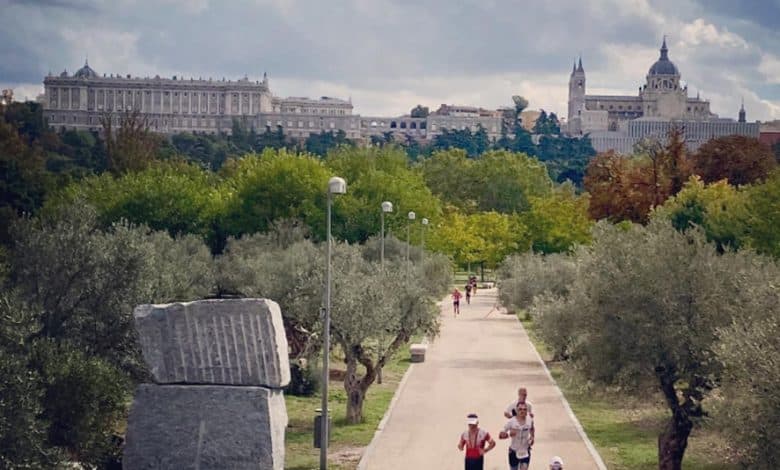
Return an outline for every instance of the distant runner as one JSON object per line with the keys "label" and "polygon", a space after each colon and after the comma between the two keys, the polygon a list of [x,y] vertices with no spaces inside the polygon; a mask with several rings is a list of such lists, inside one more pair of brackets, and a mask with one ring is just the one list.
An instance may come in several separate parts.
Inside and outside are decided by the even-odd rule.
{"label": "distant runner", "polygon": [[471,295],[472,290],[472,286],[470,282],[468,283],[467,283],[465,287],[466,297],[467,304],[470,304]]}
{"label": "distant runner", "polygon": [[483,470],[484,466],[484,455],[495,447],[496,443],[486,430],[480,428],[477,414],[468,414],[467,419],[468,429],[462,433],[457,448],[461,451],[466,448],[465,459],[465,470]]}
{"label": "distant runner", "polygon": [[454,315],[458,315],[460,312],[459,308],[460,302],[462,295],[456,287],[452,293],[453,305]]}

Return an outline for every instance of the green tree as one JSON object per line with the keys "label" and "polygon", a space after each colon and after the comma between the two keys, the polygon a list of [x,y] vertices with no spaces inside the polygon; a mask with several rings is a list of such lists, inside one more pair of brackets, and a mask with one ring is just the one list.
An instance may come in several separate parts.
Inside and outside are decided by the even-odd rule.
{"label": "green tree", "polygon": [[697,176],[693,176],[684,186],[682,190],[653,211],[651,216],[655,218],[660,217],[668,219],[676,229],[683,231],[696,226],[701,227],[709,240],[715,242],[722,251],[728,248],[737,249],[743,246],[746,240],[748,216],[745,193],[730,185],[724,180],[707,185]]}
{"label": "green tree", "polygon": [[559,315],[572,323],[571,357],[589,379],[599,383],[620,384],[625,392],[654,389],[661,393],[670,413],[669,420],[658,437],[659,469],[680,469],[690,433],[705,414],[704,401],[720,379],[723,368],[715,358],[717,344],[714,339],[716,332],[744,313],[754,288],[767,282],[755,268],[754,258],[739,252],[720,254],[700,231],[679,232],[667,221],[651,221],[647,227],[635,225],[627,229],[602,223],[597,225],[592,246],[580,250],[578,275],[567,299],[552,299],[540,310]]}
{"label": "green tree", "polygon": [[780,227],[780,212],[778,208],[780,204],[780,170],[774,170],[763,184],[756,184],[746,190],[747,195],[748,237],[750,245],[758,252],[771,255],[780,259],[780,233],[777,228]]}
{"label": "green tree", "polygon": [[555,189],[548,197],[531,197],[531,209],[523,215],[522,221],[527,226],[532,243],[531,247],[536,252],[546,253],[563,252],[571,250],[574,246],[590,243],[592,222],[588,215],[588,195],[576,196],[573,186],[562,186]]}
{"label": "green tree", "polygon": [[530,198],[534,196],[544,196],[550,193],[552,184],[545,166],[535,159],[519,153],[514,153],[500,150],[485,153],[476,162],[473,169],[476,184],[468,189],[477,196],[477,207],[483,211],[493,210],[504,213],[522,212],[530,209]]}
{"label": "green tree", "polygon": [[148,118],[136,110],[117,114],[108,111],[101,116],[102,133],[105,143],[107,162],[107,167],[113,174],[121,174],[131,171],[136,171],[146,168],[152,161],[156,160],[162,141],[161,137],[150,132]]}
{"label": "green tree", "polygon": [[[420,171],[410,168],[408,158],[398,147],[368,148],[343,147],[330,152],[325,162],[334,175],[339,175],[347,180],[348,188],[347,194],[338,197],[335,203],[337,210],[334,215],[333,232],[337,238],[353,242],[364,242],[371,236],[380,233],[381,202],[390,200],[394,205],[394,213],[385,214],[386,231],[404,231],[408,223],[406,212],[413,211],[418,214],[418,220],[426,216],[433,224],[440,217],[441,205],[439,200],[427,187]],[[419,239],[419,230],[415,229],[414,240]]]}
{"label": "green tree", "polygon": [[423,107],[422,105],[418,104],[417,106],[410,111],[410,116],[413,118],[424,118],[428,116],[429,114],[429,108],[427,107]]}
{"label": "green tree", "polygon": [[321,160],[309,155],[301,155],[282,150],[265,149],[260,155],[248,155],[239,160],[229,162],[223,170],[224,180],[217,193],[225,195],[225,206],[223,219],[218,222],[226,236],[239,237],[243,235],[268,231],[274,221],[281,219],[297,219],[303,221],[317,237],[324,238],[325,228],[325,205],[327,182],[332,175]]}
{"label": "green tree", "polygon": [[478,184],[477,177],[474,171],[475,161],[468,158],[466,152],[460,149],[450,149],[435,152],[429,157],[423,160],[420,165],[425,182],[433,194],[439,197],[444,203],[453,205],[464,211],[472,211],[476,209],[478,197],[476,190]]}
{"label": "green tree", "polygon": [[327,155],[330,150],[342,146],[352,146],[355,144],[346,137],[346,133],[340,129],[336,132],[328,131],[322,131],[318,134],[310,134],[306,139],[304,145],[305,150],[309,153],[323,157]]}

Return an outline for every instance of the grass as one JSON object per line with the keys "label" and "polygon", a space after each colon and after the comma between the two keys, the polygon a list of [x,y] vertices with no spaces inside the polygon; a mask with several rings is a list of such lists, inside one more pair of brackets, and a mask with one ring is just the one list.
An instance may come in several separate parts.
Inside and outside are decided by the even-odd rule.
{"label": "grass", "polygon": [[[369,389],[364,403],[364,423],[351,425],[346,422],[346,395],[342,382],[331,380],[329,392],[329,407],[333,422],[329,452],[329,468],[336,470],[355,470],[365,448],[370,442],[378,425],[385,413],[399,383],[410,363],[410,356],[408,348],[402,348],[383,370],[383,383],[380,385],[375,382]],[[319,468],[319,449],[313,447],[313,421],[316,409],[321,408],[321,394],[310,397],[285,396],[289,423],[286,433],[286,445],[285,468],[289,470],[306,470]],[[339,365],[343,365],[341,358],[333,358],[332,363],[334,369]]]}
{"label": "grass", "polygon": [[[649,470],[658,468],[657,449],[657,436],[670,415],[658,393],[649,391],[645,396],[631,396],[585,383],[567,363],[550,362],[551,354],[539,337],[531,320],[520,320],[533,343],[546,362],[551,373],[564,394],[588,436],[594,444],[609,470]],[[700,428],[693,429],[682,467],[687,470],[734,470],[741,467],[727,462],[729,447],[723,436],[706,424]]]}

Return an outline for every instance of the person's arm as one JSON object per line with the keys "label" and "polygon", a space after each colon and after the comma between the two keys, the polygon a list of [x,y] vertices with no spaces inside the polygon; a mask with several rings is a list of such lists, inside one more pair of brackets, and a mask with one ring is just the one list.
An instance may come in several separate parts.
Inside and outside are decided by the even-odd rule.
{"label": "person's arm", "polygon": [[535,441],[535,426],[534,421],[531,417],[530,439],[529,437],[529,446],[533,445]]}
{"label": "person's arm", "polygon": [[512,410],[514,406],[514,402],[513,402],[506,408],[504,412],[504,416],[508,419],[511,419],[512,417]]}
{"label": "person's arm", "polygon": [[499,434],[499,439],[507,439],[509,436],[507,432],[508,427],[508,423],[507,423]]}
{"label": "person's arm", "polygon": [[496,443],[488,433],[487,440],[487,448],[484,449],[483,454],[483,455],[493,449],[496,445]]}
{"label": "person's arm", "polygon": [[462,451],[466,443],[462,435],[460,436],[459,442],[457,446],[458,450]]}

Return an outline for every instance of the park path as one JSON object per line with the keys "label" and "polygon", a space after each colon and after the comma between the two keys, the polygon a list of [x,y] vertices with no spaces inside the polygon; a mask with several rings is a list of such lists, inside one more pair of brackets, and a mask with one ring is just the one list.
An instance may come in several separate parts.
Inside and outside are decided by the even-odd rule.
{"label": "park path", "polygon": [[551,456],[558,455],[564,459],[566,469],[579,470],[602,469],[593,457],[557,387],[549,376],[521,325],[514,316],[491,311],[497,300],[497,289],[480,289],[469,305],[463,303],[459,317],[454,318],[449,297],[442,304],[442,327],[440,336],[431,343],[424,363],[412,365],[382,430],[367,449],[359,468],[367,470],[454,470],[463,468],[463,455],[456,450],[459,434],[466,429],[465,418],[468,413],[478,412],[481,427],[486,428],[497,442],[496,448],[486,455],[485,470],[508,469],[507,452],[509,440],[498,440],[498,433],[506,421],[502,410],[517,396],[516,390],[520,385],[528,388],[528,399],[533,405],[536,427],[536,443],[532,449],[531,469],[547,469]]}

